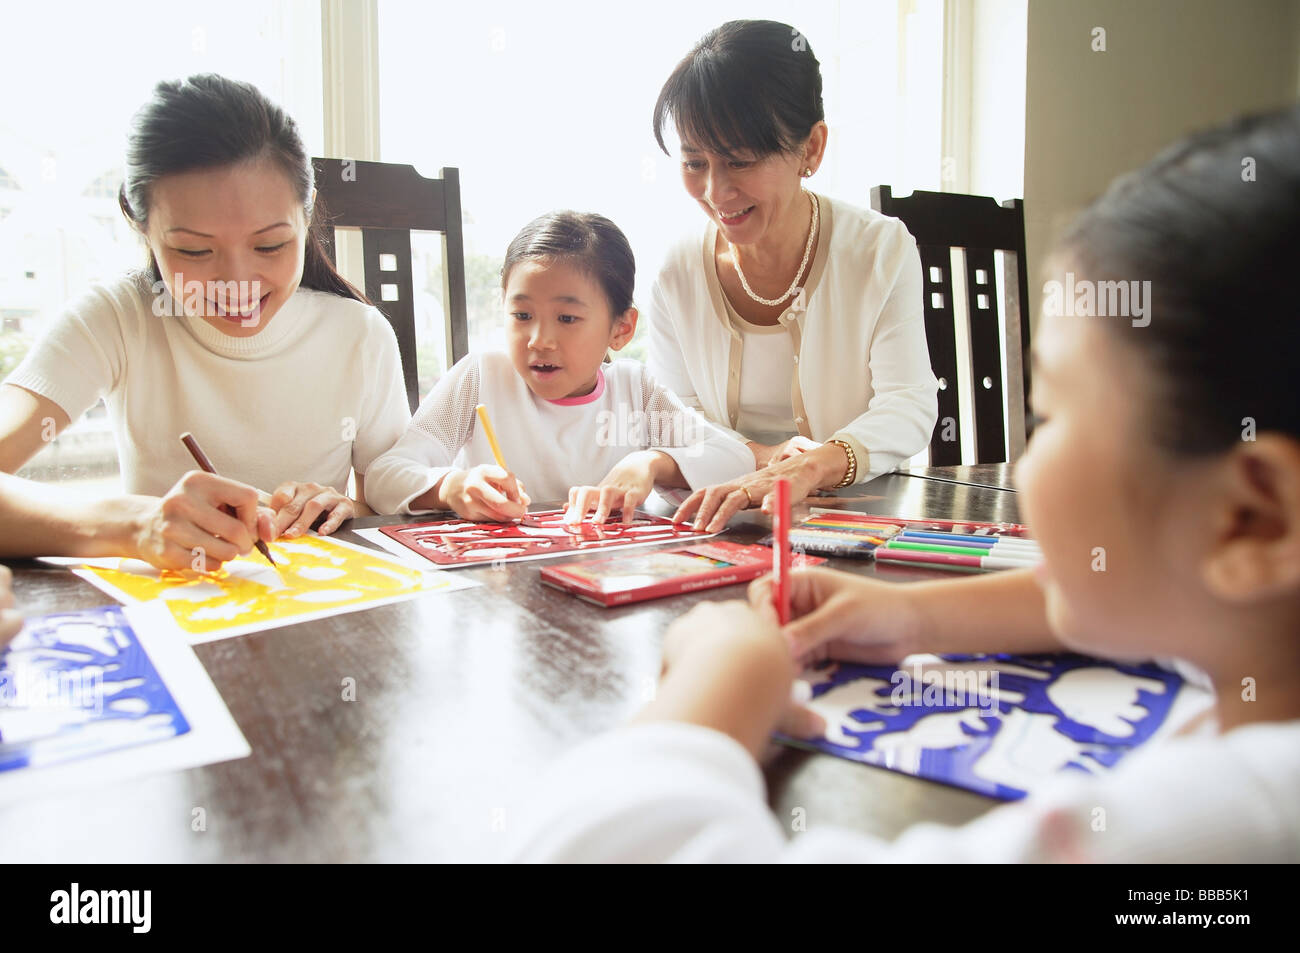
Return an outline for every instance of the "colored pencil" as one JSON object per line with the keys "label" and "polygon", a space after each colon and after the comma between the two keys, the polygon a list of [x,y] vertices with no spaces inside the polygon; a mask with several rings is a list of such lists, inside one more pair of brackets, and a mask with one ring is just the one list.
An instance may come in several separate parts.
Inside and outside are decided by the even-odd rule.
{"label": "colored pencil", "polygon": [[479,404],[476,408],[476,412],[497,463],[504,470],[509,470],[502,453],[485,405]]}
{"label": "colored pencil", "polygon": [[789,587],[790,555],[790,488],[788,480],[778,479],[775,483],[773,513],[773,534],[774,582],[773,593],[778,620],[781,625],[788,624],[790,612]]}
{"label": "colored pencil", "polygon": [[878,562],[891,562],[931,568],[985,570],[1021,568],[1029,568],[1037,564],[1038,560],[992,556],[979,556],[929,552],[895,551],[882,546],[874,555]]}
{"label": "colored pencil", "polygon": [[836,539],[863,541],[869,541],[877,544],[886,542],[892,536],[874,532],[830,527],[810,526],[806,523],[802,523],[791,527],[791,535],[803,535]]}
{"label": "colored pencil", "polygon": [[944,542],[951,542],[955,544],[995,544],[1018,545],[1037,548],[1038,544],[1035,540],[1019,537],[960,534],[933,532],[906,529],[897,535],[899,539],[910,539],[914,541],[929,540],[937,543]]}
{"label": "colored pencil", "polygon": [[892,551],[913,551],[949,553],[959,555],[988,556],[992,555],[1001,557],[1034,561],[1040,561],[1040,555],[1037,550],[1030,550],[1018,547],[980,546],[961,546],[941,544],[930,542],[918,542],[891,540],[886,547]]}
{"label": "colored pencil", "polygon": [[[202,471],[215,475],[219,475],[191,433],[185,432],[179,437]],[[279,569],[265,542],[258,537],[255,542],[256,547],[272,566]]]}
{"label": "colored pencil", "polygon": [[[829,514],[844,518],[875,521],[896,524],[908,529],[908,524],[921,524],[925,527],[942,526],[950,528],[950,532],[957,527],[964,526],[998,529],[1005,533],[1024,533],[1027,528],[1021,524],[1007,523],[995,523],[965,520],[953,520],[926,518],[900,517],[861,513],[840,508],[812,506],[809,511],[814,515]],[[915,531],[933,531],[919,529]]]}

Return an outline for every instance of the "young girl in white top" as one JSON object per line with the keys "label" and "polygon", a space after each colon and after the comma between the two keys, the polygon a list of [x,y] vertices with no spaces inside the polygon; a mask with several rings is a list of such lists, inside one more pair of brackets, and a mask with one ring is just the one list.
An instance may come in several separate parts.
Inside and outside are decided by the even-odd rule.
{"label": "young girl in white top", "polygon": [[[245,484],[271,491],[272,536],[301,534],[320,517],[326,534],[355,512],[347,484],[354,470],[359,488],[369,464],[396,441],[410,416],[402,391],[396,340],[385,319],[333,270],[313,229],[314,173],[293,120],[252,86],[210,74],[157,85],[153,98],[136,116],[129,140],[120,207],[148,244],[147,270],[94,287],[68,306],[0,389],[0,471],[18,470],[48,440],[103,397],[114,428],[127,498],[112,501],[89,523],[69,528],[56,509],[23,528],[39,551],[91,556],[91,548],[138,556],[165,567],[190,567],[199,548],[211,565],[245,551],[257,531]],[[191,431],[224,479],[184,476],[196,467],[178,436]],[[241,507],[236,525],[218,508],[223,504]]]}
{"label": "young girl in white top", "polygon": [[[634,255],[622,231],[600,215],[558,211],[533,220],[510,243],[501,272],[508,333],[508,353],[469,354],[446,374],[422,404],[400,442],[370,468],[366,499],[379,512],[453,510],[465,518],[506,521],[523,517],[530,500],[564,502],[570,519],[603,522],[617,510],[626,522],[655,487],[698,487],[752,471],[753,454],[654,382],[640,363],[628,359],[605,363],[608,350],[620,350],[634,335],[638,313],[631,303],[635,277]],[[474,409],[486,406],[510,473],[498,467]]]}
{"label": "young girl in white top", "polygon": [[[1300,479],[1300,413],[1291,264],[1300,254],[1300,108],[1195,136],[1116,184],[1075,222],[1049,264],[1046,307],[1035,342],[1035,408],[1044,415],[1017,470],[1025,509],[1046,561],[1041,570],[897,586],[820,569],[793,574],[792,623],[778,630],[766,578],[751,587],[751,604],[704,604],[675,623],[664,642],[665,672],[656,698],[630,728],[588,742],[564,758],[537,793],[538,809],[520,854],[532,860],[1083,861],[1300,861]],[[1118,660],[1177,657],[1206,674],[1215,687],[1213,725],[1137,750],[1104,776],[1065,779],[958,829],[922,823],[889,843],[851,832],[815,829],[789,840],[763,801],[763,780],[754,759],[779,721],[789,716],[791,679],[799,662],[820,656],[882,663],[915,652],[1040,651],[1063,647]],[[1066,304],[1052,294],[1102,281],[1150,281],[1147,317],[1099,316],[1083,296]],[[1257,176],[1243,182],[1241,157],[1253,157]],[[1105,549],[1105,571],[1097,571],[1097,546]],[[1098,807],[1105,811],[1105,831],[1094,826]]]}

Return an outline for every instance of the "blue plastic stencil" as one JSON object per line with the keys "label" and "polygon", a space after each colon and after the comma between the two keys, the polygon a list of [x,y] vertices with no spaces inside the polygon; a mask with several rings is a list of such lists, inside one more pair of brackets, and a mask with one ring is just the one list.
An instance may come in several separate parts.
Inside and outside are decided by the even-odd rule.
{"label": "blue plastic stencil", "polygon": [[0,771],[55,764],[179,736],[191,728],[119,607],[107,606],[70,613],[59,613],[30,619],[0,658]]}
{"label": "blue plastic stencil", "polygon": [[1030,656],[996,655],[923,656],[897,667],[827,662],[803,674],[814,687],[810,706],[827,720],[826,738],[807,742],[778,735],[784,742],[1009,800],[1023,798],[1033,787],[1065,771],[1096,775],[1113,768],[1127,753],[1149,740],[1166,720],[1183,680],[1177,675],[1152,664],[1117,664],[1073,654]]}

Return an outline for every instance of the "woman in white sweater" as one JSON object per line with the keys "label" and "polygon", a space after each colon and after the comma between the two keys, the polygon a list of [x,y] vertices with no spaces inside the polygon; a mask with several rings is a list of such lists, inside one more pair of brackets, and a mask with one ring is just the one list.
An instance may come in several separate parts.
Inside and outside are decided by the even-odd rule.
{"label": "woman in white sweater", "polygon": [[[1077,289],[1138,274],[1149,280],[1156,309],[1149,323],[1046,309],[1035,342],[1037,410],[1044,415],[1017,469],[1024,510],[1044,553],[1042,568],[915,584],[889,584],[824,569],[793,573],[792,623],[777,628],[768,578],[751,586],[751,603],[704,604],[677,622],[665,638],[664,675],[653,701],[629,727],[570,751],[531,795],[536,811],[519,844],[520,857],[542,860],[1237,862],[1300,862],[1300,435],[1292,275],[1282,264],[1300,255],[1300,106],[1196,135],[1117,183],[1074,223],[1048,267],[1057,280],[1073,272]],[[917,652],[1036,652],[1063,648],[1112,659],[1177,658],[1205,675],[1215,691],[1210,721],[1139,749],[1100,777],[1068,771],[1053,785],[960,828],[918,824],[891,843],[828,827],[788,837],[766,806],[755,757],[790,707],[791,680],[799,661],[827,657],[881,664]],[[1241,182],[1241,155],[1254,158],[1258,181]]]}
{"label": "woman in white sweater", "polygon": [[818,62],[803,37],[786,25],[769,21],[731,21],[708,33],[668,77],[655,108],[654,125],[661,149],[670,123],[680,139],[683,185],[708,218],[706,228],[673,248],[659,275],[650,301],[650,369],[657,379],[751,447],[758,470],[750,476],[693,494],[677,513],[718,530],[739,509],[763,505],[777,477],[790,480],[795,502],[817,489],[860,483],[894,468],[927,445],[937,417],[936,380],[931,370],[923,323],[921,267],[914,240],[898,220],[807,192],[802,181],[816,173],[827,145]]}
{"label": "woman in white sweater", "polygon": [[[89,555],[92,547],[139,557],[169,568],[192,567],[203,553],[209,567],[247,550],[256,535],[301,535],[320,519],[319,532],[330,533],[356,511],[346,492],[353,471],[360,491],[367,466],[398,439],[408,419],[395,338],[385,319],[332,268],[313,229],[314,173],[293,120],[249,84],[203,75],[157,85],[153,99],[137,114],[131,133],[120,206],[149,247],[147,269],[92,288],[68,305],[0,389],[0,471],[15,472],[49,440],[103,397],[118,445],[125,496],[99,508],[73,526],[59,506],[29,507],[2,550]],[[178,438],[191,431],[222,478],[186,476],[196,465]],[[258,531],[255,489],[270,491],[268,528]]]}

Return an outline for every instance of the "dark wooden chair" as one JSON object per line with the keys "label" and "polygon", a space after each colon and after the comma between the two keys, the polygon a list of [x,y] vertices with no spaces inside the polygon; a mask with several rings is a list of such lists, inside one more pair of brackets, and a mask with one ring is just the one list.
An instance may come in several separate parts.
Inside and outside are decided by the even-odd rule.
{"label": "dark wooden chair", "polygon": [[[890,186],[876,186],[870,191],[873,209],[902,220],[917,242],[923,271],[925,329],[934,373],[939,378],[938,421],[930,445],[932,466],[1007,462],[1023,445],[1021,432],[1008,442],[1009,422],[1029,421],[1030,366],[1029,357],[1030,340],[1023,201],[1014,198],[999,205],[990,197],[916,190],[908,197],[893,197]],[[962,423],[958,377],[957,319],[953,306],[952,248],[964,248],[966,297],[969,331],[975,459],[963,462],[960,438]],[[1004,330],[997,311],[995,253],[1005,251],[1003,300],[1007,327],[1019,327],[1019,349],[1007,345],[1008,380],[1004,380],[1001,353]]]}
{"label": "dark wooden chair", "polygon": [[456,168],[440,169],[440,178],[424,178],[410,165],[339,159],[314,158],[318,210],[328,226],[326,252],[334,260],[334,227],[353,227],[361,229],[366,295],[387,318],[397,337],[408,401],[413,412],[419,403],[411,242],[411,231],[431,231],[442,233],[443,301],[448,346],[453,364],[468,352],[467,310],[459,174]]}

